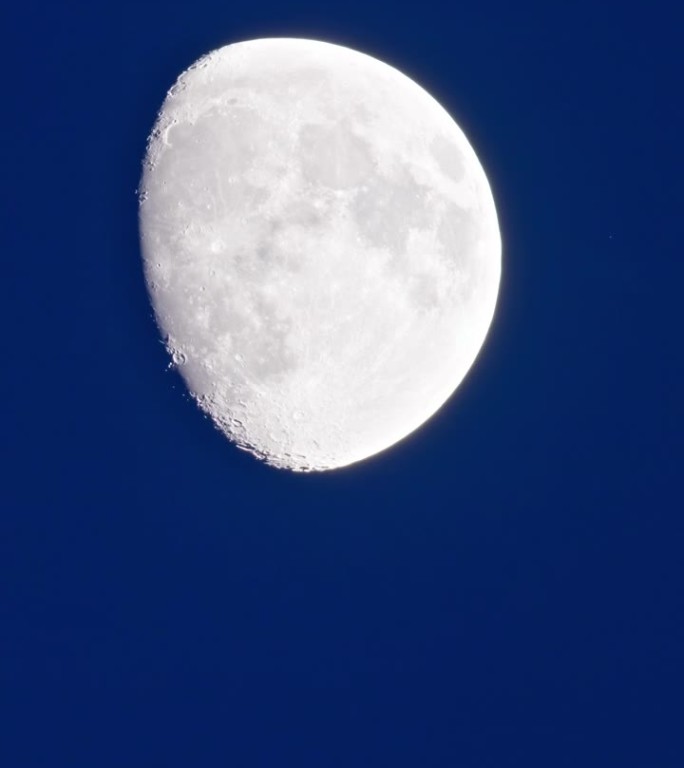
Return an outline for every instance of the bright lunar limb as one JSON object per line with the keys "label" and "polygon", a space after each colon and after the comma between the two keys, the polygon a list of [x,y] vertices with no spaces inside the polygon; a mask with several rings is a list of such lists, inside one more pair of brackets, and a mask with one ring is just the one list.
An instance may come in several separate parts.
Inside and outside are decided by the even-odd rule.
{"label": "bright lunar limb", "polygon": [[416,83],[383,62],[341,46],[301,39],[262,39],[230,45],[208,54],[183,73],[169,92],[149,140],[140,189],[140,225],[145,274],[157,321],[173,359],[197,403],[233,442],[275,466],[304,472],[342,467],[384,450],[416,429],[446,401],[465,376],[485,339],[495,308],[501,269],[501,242],[493,198],[484,172],[466,137],[446,111]]}

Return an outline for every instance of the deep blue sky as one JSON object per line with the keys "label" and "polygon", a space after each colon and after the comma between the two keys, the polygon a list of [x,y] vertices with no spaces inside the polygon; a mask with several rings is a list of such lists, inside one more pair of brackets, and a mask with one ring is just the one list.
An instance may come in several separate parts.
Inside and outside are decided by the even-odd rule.
{"label": "deep blue sky", "polygon": [[[3,197],[3,461],[0,519],[0,764],[5,768],[253,767],[260,768],[684,767],[684,523],[682,517],[682,73],[679,4],[613,2],[334,2],[52,2],[12,3],[2,11]],[[304,477],[271,470],[231,447],[198,413],[171,372],[148,307],[140,265],[135,191],[147,135],[168,86],[198,56],[223,44],[263,36],[307,36],[349,45],[393,64],[424,86],[454,115],[479,153],[497,200],[504,242],[504,276],[495,322],[483,353],[457,395],[420,431],[374,460],[335,473]]]}

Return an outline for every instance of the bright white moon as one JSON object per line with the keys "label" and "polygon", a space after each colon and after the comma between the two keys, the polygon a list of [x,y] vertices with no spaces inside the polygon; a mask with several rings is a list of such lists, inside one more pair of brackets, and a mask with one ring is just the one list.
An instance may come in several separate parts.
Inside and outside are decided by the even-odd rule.
{"label": "bright white moon", "polygon": [[228,46],[207,55],[182,74],[168,94],[149,141],[141,183],[140,227],[146,277],[157,320],[173,359],[198,404],[233,442],[273,465],[298,471],[325,470],[348,465],[385,449],[415,430],[447,400],[475,360],[493,317],[501,271],[501,244],[494,202],[485,174],[467,139],[446,111],[411,79],[376,59],[340,46],[299,39],[262,39]]}

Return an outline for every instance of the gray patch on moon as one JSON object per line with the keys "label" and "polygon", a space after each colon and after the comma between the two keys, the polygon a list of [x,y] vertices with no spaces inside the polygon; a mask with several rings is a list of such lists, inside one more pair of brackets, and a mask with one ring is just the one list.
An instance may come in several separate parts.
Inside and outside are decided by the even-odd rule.
{"label": "gray patch on moon", "polygon": [[458,182],[463,179],[465,172],[465,168],[463,154],[457,145],[452,141],[439,134],[431,143],[430,149],[440,169],[446,175],[454,182]]}
{"label": "gray patch on moon", "polygon": [[419,311],[425,312],[436,309],[439,305],[439,300],[440,296],[438,283],[436,279],[433,275],[423,273],[412,276],[410,287],[410,294],[412,299]]}
{"label": "gray patch on moon", "polygon": [[238,106],[216,107],[206,110],[192,123],[177,123],[168,131],[167,142],[172,148],[175,144],[185,149],[176,159],[180,166],[178,172],[189,172],[192,178],[198,171],[206,170],[206,160],[210,163],[210,167],[227,180],[240,174],[249,168],[252,163],[259,144],[259,119],[257,113],[250,109]]}
{"label": "gray patch on moon", "polygon": [[299,151],[304,175],[310,182],[336,189],[344,189],[360,185],[371,172],[373,166],[368,146],[363,140],[354,134],[350,126],[341,123],[330,125],[305,125],[300,132],[299,141]]}
{"label": "gray patch on moon", "polygon": [[442,216],[437,230],[439,239],[448,255],[463,266],[472,255],[473,247],[476,243],[479,235],[479,225],[476,219],[469,211],[455,204],[448,204]]}
{"label": "gray patch on moon", "polygon": [[438,237],[444,248],[444,252],[456,268],[455,290],[460,301],[467,301],[471,299],[473,290],[477,285],[481,276],[481,271],[478,263],[478,243],[480,236],[480,225],[478,219],[470,212],[454,204],[450,204],[442,216],[438,229]]}
{"label": "gray patch on moon", "polygon": [[353,217],[361,234],[373,245],[388,249],[395,254],[404,251],[411,227],[421,228],[429,224],[425,208],[428,190],[416,182],[408,171],[401,170],[394,176],[373,175],[358,192],[352,204]]}

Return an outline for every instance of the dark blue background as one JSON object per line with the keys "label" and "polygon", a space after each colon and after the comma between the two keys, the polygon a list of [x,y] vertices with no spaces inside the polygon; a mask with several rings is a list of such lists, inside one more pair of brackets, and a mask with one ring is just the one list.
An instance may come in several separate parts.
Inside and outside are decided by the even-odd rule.
{"label": "dark blue background", "polygon": [[[332,2],[50,2],[15,3],[3,10],[3,359],[4,453],[0,529],[0,763],[4,768],[233,766],[470,768],[625,766],[684,767],[684,591],[682,497],[682,113],[679,3],[611,2]],[[481,157],[497,199],[504,243],[504,275],[495,322],[482,355],[455,397],[422,429],[384,455],[335,473],[304,477],[278,472],[235,450],[202,418],[167,365],[149,309],[140,268],[135,191],[147,135],[168,86],[198,56],[223,44],[263,36],[306,36],[349,45],[393,64],[424,86],[457,118]]]}

